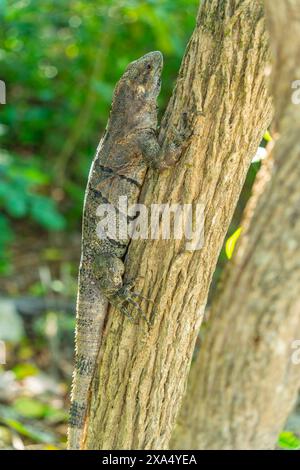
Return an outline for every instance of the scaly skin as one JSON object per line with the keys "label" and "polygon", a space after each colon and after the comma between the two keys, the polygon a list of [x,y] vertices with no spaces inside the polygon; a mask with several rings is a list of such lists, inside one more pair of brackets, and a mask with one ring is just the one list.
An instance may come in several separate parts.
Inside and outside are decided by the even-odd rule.
{"label": "scaly skin", "polygon": [[[157,106],[156,101],[159,93],[163,61],[161,52],[152,52],[131,63],[115,88],[110,118],[105,134],[99,145],[90,173],[86,193],[84,207],[82,245],[82,254],[79,272],[79,284],[77,304],[76,343],[76,364],[73,380],[68,441],[68,449],[82,449],[86,425],[87,406],[108,305],[108,301],[119,309],[118,310],[132,319],[130,305],[143,316],[142,311],[137,303],[138,295],[131,290],[132,285],[123,285],[124,266],[122,260],[127,250],[129,240],[99,239],[96,232],[97,223],[96,210],[100,203],[109,203],[117,207],[120,196],[127,196],[128,205],[137,203],[144,178],[148,167],[162,169],[168,166],[158,143],[156,135],[157,125]],[[180,146],[173,146],[169,160],[176,162],[181,151]]]}

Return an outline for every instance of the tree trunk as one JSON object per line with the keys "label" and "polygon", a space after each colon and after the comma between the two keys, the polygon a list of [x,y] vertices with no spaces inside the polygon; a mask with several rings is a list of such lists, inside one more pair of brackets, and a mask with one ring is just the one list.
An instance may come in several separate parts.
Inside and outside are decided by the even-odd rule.
{"label": "tree trunk", "polygon": [[[224,449],[272,449],[295,402],[300,384],[299,366],[293,360],[293,342],[300,339],[300,301],[299,296],[300,274],[300,219],[299,215],[300,199],[300,142],[300,107],[292,102],[292,82],[300,77],[300,69],[298,59],[300,55],[300,24],[299,20],[300,0],[277,2],[266,0],[266,9],[273,51],[273,89],[276,117],[276,128],[280,136],[275,148],[272,176],[257,204],[250,222],[249,218],[254,202],[250,200],[245,222],[248,229],[242,239],[236,255],[230,263],[225,284],[213,308],[212,317],[196,362],[191,373],[187,395],[184,401],[172,443],[173,448]],[[257,184],[256,190],[261,193],[261,185]]]}
{"label": "tree trunk", "polygon": [[184,56],[176,86],[161,126],[160,141],[167,145],[174,137],[174,127],[178,129],[188,120],[193,132],[187,143],[187,147],[177,166],[159,175],[149,171],[143,189],[141,200],[148,207],[154,203],[203,204],[205,215],[205,241],[202,250],[190,251],[186,250],[186,240],[151,240],[131,242],[126,262],[126,278],[137,278],[135,290],[154,300],[156,305],[146,304],[149,316],[156,312],[153,328],[148,328],[141,321],[136,327],[111,308],[103,337],[92,394],[89,422],[85,445],[87,449],[158,449],[167,447],[183,393],[197,334],[200,326],[214,268],[252,158],[271,119],[271,104],[265,82],[264,67],[268,54],[262,3],[256,0],[208,0],[201,3],[196,26]]}

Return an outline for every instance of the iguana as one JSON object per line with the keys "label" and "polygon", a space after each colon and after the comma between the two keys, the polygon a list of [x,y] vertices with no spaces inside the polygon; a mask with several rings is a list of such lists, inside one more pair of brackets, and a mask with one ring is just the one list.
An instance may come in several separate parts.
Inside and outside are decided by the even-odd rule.
{"label": "iguana", "polygon": [[137,301],[139,295],[132,291],[132,284],[123,284],[124,265],[122,260],[126,253],[129,240],[99,239],[96,232],[97,220],[96,212],[99,205],[110,203],[117,209],[119,196],[126,196],[129,204],[137,203],[148,166],[161,170],[177,160],[181,150],[179,141],[174,140],[168,150],[168,165],[157,139],[157,98],[160,92],[163,57],[159,51],[154,51],[129,64],[124,74],[119,81],[114,92],[110,117],[104,136],[100,142],[89,175],[84,205],[82,244],[82,252],[79,273],[79,281],[76,322],[76,360],[73,382],[69,426],[68,449],[81,449],[86,426],[87,404],[109,302],[120,311],[131,318],[130,305],[143,315]]}

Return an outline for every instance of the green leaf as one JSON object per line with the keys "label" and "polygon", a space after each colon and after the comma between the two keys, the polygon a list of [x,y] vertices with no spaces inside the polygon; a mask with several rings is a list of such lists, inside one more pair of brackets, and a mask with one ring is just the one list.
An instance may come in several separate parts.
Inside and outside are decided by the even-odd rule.
{"label": "green leaf", "polygon": [[40,430],[30,425],[26,425],[14,419],[2,417],[0,415],[0,420],[5,424],[12,429],[16,430],[20,434],[33,440],[37,442],[47,443],[51,443],[55,441],[55,436],[51,433]]}
{"label": "green leaf", "polygon": [[265,141],[270,142],[273,140],[273,139],[270,133],[268,132],[270,131],[266,131],[266,132],[263,137]]}
{"label": "green leaf", "polygon": [[12,217],[19,218],[25,216],[27,212],[27,204],[23,194],[19,194],[18,192],[14,191],[10,191],[6,198],[5,197],[4,205],[6,210]]}
{"label": "green leaf", "polygon": [[300,449],[300,439],[296,437],[294,433],[289,431],[283,431],[279,436],[278,442],[278,446],[283,449],[294,450]]}
{"label": "green leaf", "polygon": [[231,259],[235,248],[236,243],[241,234],[242,228],[240,227],[228,238],[225,245],[225,249],[226,255],[228,259]]}
{"label": "green leaf", "polygon": [[4,200],[5,199],[7,194],[10,190],[10,184],[5,181],[1,181],[0,190],[0,198]]}
{"label": "green leaf", "polygon": [[27,397],[18,397],[13,404],[13,407],[17,413],[19,413],[22,417],[34,419],[32,418],[43,418],[47,413],[48,409],[47,405],[44,404],[38,400]]}
{"label": "green leaf", "polygon": [[50,230],[62,230],[65,226],[65,220],[61,214],[56,209],[54,201],[46,197],[33,195],[31,199],[31,214],[34,220],[35,220],[41,225]]}
{"label": "green leaf", "polygon": [[21,363],[14,366],[12,370],[15,374],[17,380],[22,380],[27,377],[36,375],[39,373],[39,369],[37,367],[30,363]]}
{"label": "green leaf", "polygon": [[35,166],[34,162],[32,162],[31,165],[17,165],[13,166],[9,169],[8,174],[11,178],[20,178],[20,176],[28,183],[26,184],[44,185],[48,184],[50,179],[48,175]]}

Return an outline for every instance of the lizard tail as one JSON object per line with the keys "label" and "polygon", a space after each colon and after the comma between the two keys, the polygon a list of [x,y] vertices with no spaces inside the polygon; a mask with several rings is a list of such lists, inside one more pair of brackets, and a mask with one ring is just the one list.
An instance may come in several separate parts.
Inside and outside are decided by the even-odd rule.
{"label": "lizard tail", "polygon": [[69,416],[68,439],[68,444],[67,446],[69,450],[78,450],[82,448],[82,443],[84,427],[87,411],[88,399],[90,387],[92,380],[92,375],[80,377],[77,371],[74,375],[73,383],[71,404],[70,409]]}
{"label": "lizard tail", "polygon": [[69,425],[68,432],[68,442],[67,449],[70,450],[80,450],[81,448],[82,433],[82,429],[70,427]]}
{"label": "lizard tail", "polygon": [[[98,292],[93,295],[90,290],[87,292],[79,292],[77,303],[76,330],[75,340],[76,342],[76,355],[75,366],[73,376],[71,400],[68,431],[68,441],[67,448],[71,450],[82,449],[83,443],[84,430],[86,423],[86,417],[88,409],[90,395],[90,391],[101,340],[103,326],[108,304],[105,298]],[[88,300],[83,300],[88,297]]]}

